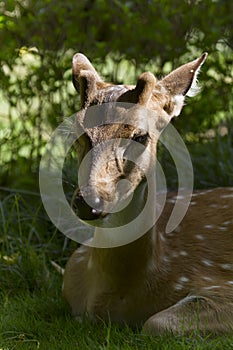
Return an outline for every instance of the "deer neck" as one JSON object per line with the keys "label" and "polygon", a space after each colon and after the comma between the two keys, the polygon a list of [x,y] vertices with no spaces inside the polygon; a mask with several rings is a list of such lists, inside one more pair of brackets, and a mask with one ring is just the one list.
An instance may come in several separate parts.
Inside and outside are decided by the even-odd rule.
{"label": "deer neck", "polygon": [[[120,276],[129,275],[132,271],[135,277],[135,272],[145,271],[145,267],[150,265],[154,261],[153,266],[159,254],[160,243],[156,234],[156,226],[154,225],[145,231],[146,218],[153,217],[156,206],[155,201],[146,212],[147,216],[137,224],[137,231],[142,233],[135,239],[134,235],[135,231],[134,227],[132,226],[127,233],[124,229],[124,225],[120,226],[125,223],[125,218],[118,214],[112,215],[108,222],[119,227],[116,230],[109,234],[108,228],[96,228],[95,234],[93,238],[93,245],[106,248],[92,248],[90,263],[92,265],[99,266],[101,270],[116,276]],[[146,182],[142,182],[135,191],[135,195],[129,208],[129,212],[134,208],[136,215],[142,211],[145,205],[147,198],[147,186]],[[124,238],[128,233],[130,241],[130,243],[124,244]],[[126,216],[131,214],[125,209],[123,215]],[[150,194],[155,198],[155,188],[154,186],[154,192]],[[112,248],[113,245],[117,245],[121,240],[123,243]]]}

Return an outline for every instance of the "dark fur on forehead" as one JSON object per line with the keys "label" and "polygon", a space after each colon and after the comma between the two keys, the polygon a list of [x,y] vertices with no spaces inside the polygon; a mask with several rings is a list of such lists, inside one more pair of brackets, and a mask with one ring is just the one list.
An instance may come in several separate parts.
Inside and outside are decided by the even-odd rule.
{"label": "dark fur on forehead", "polygon": [[124,85],[115,85],[104,83],[105,84],[98,84],[97,86],[99,85],[99,89],[92,101],[91,105],[96,105],[105,103],[114,102],[118,101],[119,97],[125,93],[127,90],[128,92],[129,87]]}
{"label": "dark fur on forehead", "polygon": [[135,132],[135,127],[131,126],[132,125],[121,124],[115,123],[117,124],[110,124],[102,125],[88,129],[89,128],[85,129],[85,131],[90,138],[92,143],[93,144],[97,144],[104,141],[116,138],[116,139],[125,138],[132,138],[132,137]]}

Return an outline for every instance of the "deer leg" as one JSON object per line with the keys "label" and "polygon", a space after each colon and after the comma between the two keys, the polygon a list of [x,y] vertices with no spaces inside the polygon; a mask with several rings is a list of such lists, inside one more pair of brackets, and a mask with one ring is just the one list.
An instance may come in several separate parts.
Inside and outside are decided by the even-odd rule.
{"label": "deer leg", "polygon": [[144,325],[142,332],[153,335],[160,335],[165,333],[180,334],[190,334],[196,331],[203,335],[210,333],[213,334],[232,333],[233,329],[233,303],[227,303],[218,300],[217,302],[209,298],[198,296],[188,296],[181,300],[176,304],[150,317]]}

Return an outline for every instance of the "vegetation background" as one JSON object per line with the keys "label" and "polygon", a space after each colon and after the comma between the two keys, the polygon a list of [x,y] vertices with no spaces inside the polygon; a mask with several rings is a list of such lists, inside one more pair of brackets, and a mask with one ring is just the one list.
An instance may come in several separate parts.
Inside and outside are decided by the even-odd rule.
{"label": "vegetation background", "polygon": [[[117,83],[134,83],[141,71],[150,70],[160,78],[179,65],[196,58],[204,51],[208,51],[209,55],[200,77],[202,93],[188,102],[180,117],[174,123],[186,142],[193,160],[196,188],[233,185],[233,37],[232,24],[233,2],[226,0],[138,0],[132,1],[120,0],[37,0],[1,0],[0,5],[0,148],[0,320],[0,349],[181,349],[220,349],[233,348],[233,338],[204,339],[197,335],[190,339],[180,337],[151,339],[129,329],[119,329],[110,325],[95,326],[86,322],[80,326],[70,318],[68,309],[61,299],[61,277],[50,264],[52,260],[63,266],[76,246],[55,229],[44,211],[40,199],[38,181],[38,168],[44,147],[52,132],[62,121],[79,110],[79,101],[71,81],[71,59],[75,52],[82,52],[90,58],[105,79]],[[174,165],[166,152],[161,148],[160,159],[166,170],[169,187],[177,186]],[[67,174],[67,191],[71,192],[74,184]]]}

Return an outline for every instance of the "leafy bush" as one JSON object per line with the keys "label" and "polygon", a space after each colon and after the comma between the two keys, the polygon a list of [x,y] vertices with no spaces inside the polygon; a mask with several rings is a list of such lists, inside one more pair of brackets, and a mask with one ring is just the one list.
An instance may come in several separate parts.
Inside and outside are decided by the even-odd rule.
{"label": "leafy bush", "polygon": [[66,117],[71,115],[79,109],[79,101],[71,82],[71,59],[74,52],[81,51],[89,57],[106,79],[119,83],[135,83],[137,76],[144,70],[152,70],[159,78],[177,66],[197,57],[204,51],[209,51],[210,54],[201,74],[202,94],[188,102],[180,118],[173,123],[183,135],[200,133],[223,124],[232,132],[232,98],[233,88],[232,21],[233,3],[227,0],[187,1],[150,0],[146,1],[90,0],[77,1],[45,0],[33,1],[11,0],[0,4],[0,37],[1,43],[0,60],[1,64],[0,77],[0,143],[1,147],[0,162],[0,184],[6,186],[35,188],[37,180],[37,170],[44,145],[55,127]]}

